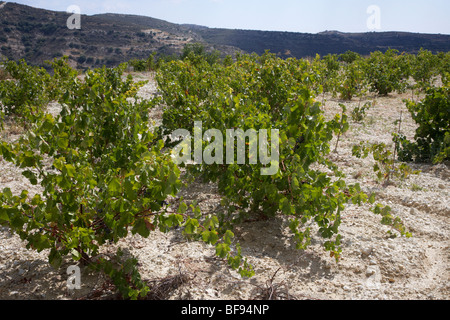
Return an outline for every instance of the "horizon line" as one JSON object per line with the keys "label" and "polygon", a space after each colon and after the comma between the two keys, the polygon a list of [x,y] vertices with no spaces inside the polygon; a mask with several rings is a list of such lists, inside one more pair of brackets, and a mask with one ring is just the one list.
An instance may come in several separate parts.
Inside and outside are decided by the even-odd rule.
{"label": "horizon line", "polygon": [[[208,26],[192,23],[179,23],[173,22],[163,19],[145,15],[133,13],[105,12],[103,13],[93,13],[89,14],[85,13],[81,13],[81,16],[91,16],[89,17],[104,15],[115,15],[132,16],[141,17],[159,20],[168,23],[179,26],[183,26],[190,25],[203,28],[212,29],[237,30],[235,31],[249,31],[272,32],[287,33],[310,34],[318,35],[320,34],[329,32],[330,33],[355,34],[389,33],[408,33],[412,34],[435,35],[439,35],[450,36],[450,33],[446,33],[419,32],[400,30],[376,30],[354,31],[326,30],[315,32],[290,31],[286,30],[271,30],[246,28],[214,27]],[[11,3],[22,6],[31,7],[36,9],[49,11],[54,12],[67,13],[67,11],[63,11],[47,9],[31,5],[23,4],[12,1],[0,1],[0,5],[5,4]]]}

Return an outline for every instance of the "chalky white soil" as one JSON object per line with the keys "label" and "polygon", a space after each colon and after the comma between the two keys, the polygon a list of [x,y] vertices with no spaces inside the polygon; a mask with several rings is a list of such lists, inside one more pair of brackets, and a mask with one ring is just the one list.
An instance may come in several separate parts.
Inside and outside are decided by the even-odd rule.
{"label": "chalky white soil", "polygon": [[[228,267],[225,261],[215,258],[214,248],[198,242],[185,242],[178,229],[166,234],[154,231],[147,240],[137,236],[130,236],[119,243],[126,253],[137,257],[143,278],[158,286],[157,297],[165,299],[256,299],[260,298],[350,300],[396,299],[445,300],[450,299],[449,264],[450,171],[448,164],[432,165],[412,165],[414,169],[421,170],[421,174],[409,176],[405,181],[395,180],[387,187],[377,183],[372,169],[373,161],[371,157],[363,160],[352,157],[351,146],[360,141],[382,142],[392,145],[391,133],[399,129],[394,123],[403,111],[401,130],[411,139],[414,135],[415,125],[401,99],[412,97],[410,93],[401,95],[393,94],[387,97],[376,97],[376,105],[370,109],[362,123],[352,123],[349,131],[341,138],[337,151],[329,156],[347,173],[349,182],[359,182],[365,191],[376,192],[378,202],[390,205],[412,233],[412,238],[389,238],[389,228],[380,224],[380,218],[369,211],[369,206],[349,206],[343,215],[343,222],[340,229],[343,237],[343,257],[338,264],[323,250],[320,237],[316,236],[307,251],[297,251],[285,219],[281,218],[264,221],[246,222],[236,228],[235,233],[242,247],[242,252],[257,272],[253,278],[243,279]],[[61,268],[55,270],[47,262],[47,252],[36,253],[25,248],[25,244],[5,227],[0,227],[0,299],[114,299],[102,278],[82,268],[81,290],[67,289],[67,267],[72,264],[68,259]],[[220,199],[215,186],[196,182],[180,194],[187,201],[197,200],[203,211],[212,213],[219,207]],[[37,188],[28,184],[19,171],[7,162],[0,160],[0,189],[7,187],[18,193],[23,189],[38,192]],[[157,89],[151,74],[133,74],[139,80],[152,79],[141,91],[141,97],[147,98],[156,93]],[[325,106],[326,114],[330,116],[341,111],[339,101],[328,96]],[[10,127],[1,134],[4,139],[16,139],[21,132]],[[155,121],[161,120],[161,108],[154,112]],[[346,102],[350,111],[359,101]],[[57,112],[59,106],[51,105],[50,112]],[[116,252],[112,245],[105,251]]]}

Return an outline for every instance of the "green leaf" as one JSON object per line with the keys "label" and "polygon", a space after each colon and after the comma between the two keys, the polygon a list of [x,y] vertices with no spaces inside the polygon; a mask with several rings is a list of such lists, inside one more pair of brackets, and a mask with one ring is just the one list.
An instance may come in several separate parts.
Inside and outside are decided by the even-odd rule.
{"label": "green leaf", "polygon": [[284,215],[291,215],[292,213],[292,207],[288,199],[287,198],[283,198],[280,203],[280,208],[281,210]]}
{"label": "green leaf", "polygon": [[232,231],[228,230],[225,232],[224,239],[224,243],[228,245],[231,245],[231,242],[234,237],[234,233]]}
{"label": "green leaf", "polygon": [[124,187],[125,193],[128,199],[131,200],[136,200],[137,198],[137,190],[135,190],[134,185],[130,178],[127,178],[124,183]]}
{"label": "green leaf", "polygon": [[58,137],[57,142],[58,147],[64,150],[65,148],[66,150],[69,144],[69,140],[66,133],[66,135],[62,135]]}
{"label": "green leaf", "polygon": [[70,189],[72,186],[73,185],[71,181],[64,176],[58,176],[56,179],[56,180],[58,184],[63,190]]}
{"label": "green leaf", "polygon": [[230,246],[224,243],[221,243],[216,245],[216,255],[220,257],[221,258],[225,258],[230,250]]}
{"label": "green leaf", "polygon": [[145,219],[138,219],[135,223],[133,229],[132,228],[132,233],[135,234],[137,233],[143,237],[146,238],[150,235],[150,231],[147,226]]}
{"label": "green leaf", "polygon": [[29,180],[32,185],[37,185],[38,182],[36,176],[32,171],[28,170],[24,171],[23,170],[22,175],[23,175]]}
{"label": "green leaf", "polygon": [[72,249],[71,252],[72,257],[75,261],[79,261],[81,259],[81,255],[78,250],[74,249]]}
{"label": "green leaf", "polygon": [[213,229],[217,227],[219,225],[219,221],[217,216],[211,216],[205,221],[204,226],[205,228],[209,228]]}
{"label": "green leaf", "polygon": [[121,185],[118,179],[117,178],[113,178],[108,185],[108,192],[112,195],[116,194],[121,193]]}
{"label": "green leaf", "polygon": [[9,215],[7,213],[6,209],[5,209],[1,207],[0,208],[0,222],[3,221],[10,221]]}
{"label": "green leaf", "polygon": [[55,268],[59,268],[61,265],[63,260],[61,254],[54,248],[52,248],[49,255],[49,263]]}
{"label": "green leaf", "polygon": [[3,191],[3,195],[6,196],[6,199],[10,199],[14,196],[13,195],[10,188],[4,188]]}
{"label": "green leaf", "polygon": [[175,172],[171,171],[169,175],[169,179],[168,180],[171,185],[175,184],[175,183],[178,179],[177,174],[176,176]]}
{"label": "green leaf", "polygon": [[74,166],[70,164],[66,164],[65,167],[66,172],[69,177],[73,178],[75,176],[76,172],[76,170]]}
{"label": "green leaf", "polygon": [[172,214],[171,216],[170,214],[168,221],[169,219],[170,223],[169,225],[170,227],[179,226],[183,223],[183,216],[179,214]]}
{"label": "green leaf", "polygon": [[11,208],[10,210],[9,208],[10,214],[15,214],[11,220],[11,215],[10,216],[11,221],[10,223],[11,227],[21,230],[26,222],[24,218],[18,215],[17,216],[18,210],[15,208]]}
{"label": "green leaf", "polygon": [[292,180],[292,187],[293,191],[296,191],[300,189],[300,184],[297,178],[295,177],[293,177]]}
{"label": "green leaf", "polygon": [[369,203],[372,204],[374,203],[376,199],[375,200],[376,196],[375,193],[372,193],[369,199]]}
{"label": "green leaf", "polygon": [[199,223],[197,219],[188,219],[185,224],[184,232],[187,234],[195,234],[197,231],[198,226],[199,228]]}
{"label": "green leaf", "polygon": [[185,214],[187,210],[188,206],[187,207],[186,203],[182,202],[179,206],[178,211],[176,211],[180,214]]}
{"label": "green leaf", "polygon": [[218,234],[215,230],[209,231],[207,230],[202,233],[202,237],[203,241],[209,244],[214,245],[215,245],[218,240]]}

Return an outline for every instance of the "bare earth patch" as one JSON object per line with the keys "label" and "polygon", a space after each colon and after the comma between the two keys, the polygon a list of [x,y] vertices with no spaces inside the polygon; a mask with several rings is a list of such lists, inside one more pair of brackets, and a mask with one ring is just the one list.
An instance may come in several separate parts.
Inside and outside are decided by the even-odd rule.
{"label": "bare earth patch", "polygon": [[[222,260],[215,257],[214,248],[198,242],[188,242],[181,235],[180,229],[165,234],[155,231],[146,239],[136,236],[129,236],[118,243],[105,248],[105,253],[112,252],[119,246],[138,258],[141,275],[153,287],[153,299],[231,300],[240,299],[343,299],[347,300],[400,299],[446,300],[450,298],[449,263],[450,171],[448,165],[411,165],[422,173],[413,175],[404,181],[394,180],[391,185],[384,187],[376,182],[372,169],[373,158],[357,159],[351,155],[351,146],[361,141],[384,142],[392,146],[391,134],[399,129],[394,123],[403,111],[402,131],[409,139],[414,136],[415,125],[401,99],[411,96],[394,94],[387,97],[377,97],[375,106],[369,109],[363,123],[351,123],[350,130],[341,138],[337,151],[329,156],[346,172],[349,181],[359,182],[364,190],[377,193],[377,200],[392,207],[395,214],[401,218],[413,234],[412,238],[389,238],[388,228],[380,224],[380,218],[369,211],[369,207],[349,205],[343,216],[341,231],[344,247],[341,261],[337,263],[324,252],[318,235],[308,250],[296,251],[286,220],[282,217],[264,221],[246,222],[236,227],[235,234],[242,247],[242,253],[254,267],[256,274],[252,279],[243,279]],[[0,299],[114,299],[111,288],[103,278],[82,267],[81,290],[67,289],[67,267],[74,263],[68,260],[56,271],[47,262],[47,251],[39,253],[27,249],[18,236],[11,234],[7,228],[0,226]],[[179,194],[187,201],[197,200],[203,211],[212,213],[220,208],[220,196],[215,185],[195,182]],[[23,189],[38,192],[37,186],[31,186],[15,167],[0,159],[0,189],[7,187],[18,193]],[[341,111],[337,100],[328,97],[324,109],[329,117]],[[144,99],[158,92],[153,80],[139,92]],[[2,133],[2,138],[15,139],[21,133],[14,129]],[[137,80],[152,79],[151,74],[135,74]],[[160,107],[153,113],[157,124],[162,112]],[[350,112],[359,101],[345,102]],[[57,112],[58,107],[52,104],[50,112]]]}

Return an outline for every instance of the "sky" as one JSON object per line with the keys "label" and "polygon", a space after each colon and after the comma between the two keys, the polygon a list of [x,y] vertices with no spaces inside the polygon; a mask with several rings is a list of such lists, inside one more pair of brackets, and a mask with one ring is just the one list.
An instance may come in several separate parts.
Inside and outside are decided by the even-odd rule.
{"label": "sky", "polygon": [[34,0],[17,0],[9,2],[14,2],[51,10],[66,11],[69,6],[77,4],[82,14],[114,13],[135,14],[153,17],[175,23],[186,23],[221,28],[317,33],[328,30],[335,30],[343,32],[399,31],[450,34],[450,0],[444,0],[293,0],[149,0],[145,1],[129,0]]}

